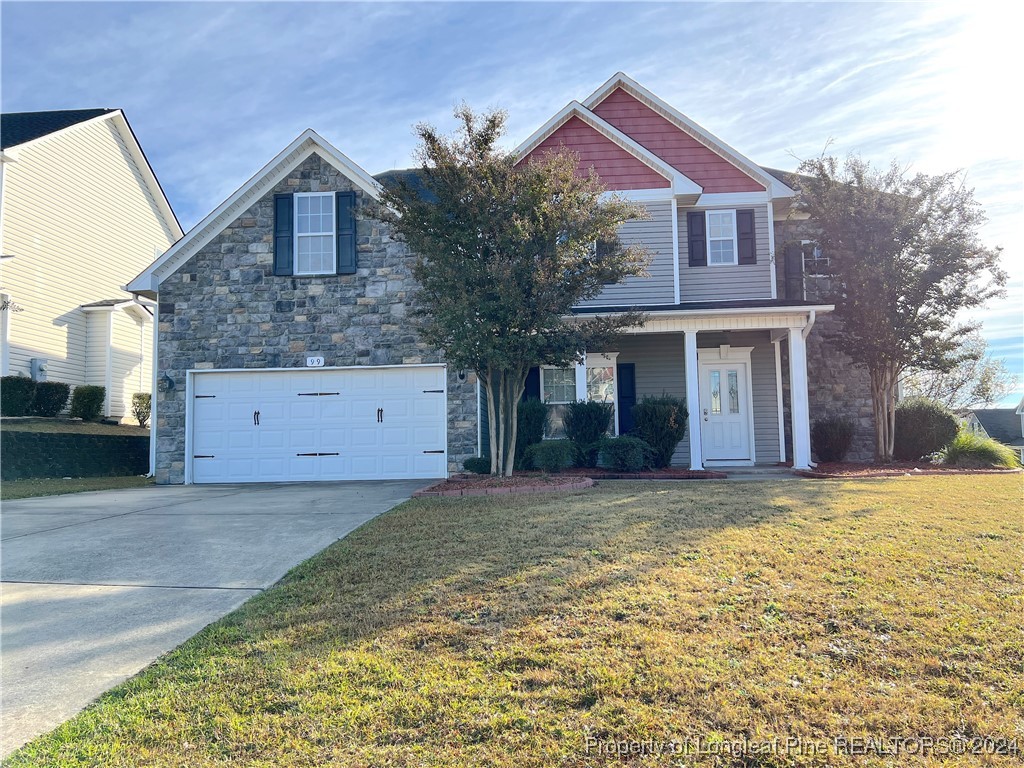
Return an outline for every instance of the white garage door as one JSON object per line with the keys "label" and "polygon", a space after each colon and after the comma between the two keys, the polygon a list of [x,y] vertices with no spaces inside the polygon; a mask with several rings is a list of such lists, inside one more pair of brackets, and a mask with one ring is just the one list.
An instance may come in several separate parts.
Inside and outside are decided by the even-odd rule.
{"label": "white garage door", "polygon": [[191,480],[196,483],[219,483],[368,479],[437,478],[447,476],[445,371],[443,367],[407,367],[201,372],[193,373],[190,421],[192,438],[190,442]]}

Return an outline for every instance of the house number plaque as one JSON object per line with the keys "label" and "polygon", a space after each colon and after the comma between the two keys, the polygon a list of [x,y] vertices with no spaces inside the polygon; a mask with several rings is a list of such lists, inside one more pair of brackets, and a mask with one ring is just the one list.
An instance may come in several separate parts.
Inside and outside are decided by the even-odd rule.
{"label": "house number plaque", "polygon": [[320,356],[311,356],[306,358],[306,367],[323,367],[325,363],[324,357]]}

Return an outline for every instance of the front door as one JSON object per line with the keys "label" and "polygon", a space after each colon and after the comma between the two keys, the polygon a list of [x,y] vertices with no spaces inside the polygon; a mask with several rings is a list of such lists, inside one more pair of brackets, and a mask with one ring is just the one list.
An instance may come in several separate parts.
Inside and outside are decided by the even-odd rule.
{"label": "front door", "polygon": [[703,456],[706,461],[728,461],[745,462],[752,460],[750,421],[750,394],[748,390],[747,362],[731,362],[701,363],[700,394]]}

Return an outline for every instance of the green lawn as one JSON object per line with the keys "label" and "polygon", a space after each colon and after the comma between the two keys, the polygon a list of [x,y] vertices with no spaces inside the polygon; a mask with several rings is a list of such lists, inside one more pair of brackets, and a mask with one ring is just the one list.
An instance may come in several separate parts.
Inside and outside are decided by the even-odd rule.
{"label": "green lawn", "polygon": [[0,482],[0,500],[10,500],[33,497],[58,495],[88,491],[143,487],[154,483],[152,478],[141,476],[115,476],[111,477],[100,477],[63,479],[37,478]]}
{"label": "green lawn", "polygon": [[[293,571],[282,584],[252,600],[11,759],[11,766],[464,766],[717,765],[727,766],[980,765],[985,758],[850,757],[829,750],[812,755],[812,740],[842,737],[1018,737],[1024,750],[1024,612],[1022,484],[1020,476],[957,476],[851,482],[613,483],[570,495],[417,500],[385,514]],[[587,750],[587,735],[596,740],[702,740],[702,755],[627,759]],[[805,754],[762,754],[720,759],[708,754],[745,738],[752,741],[803,737]]]}
{"label": "green lawn", "polygon": [[30,418],[6,418],[0,419],[0,430],[7,431],[22,431],[56,433],[93,434],[131,436],[149,436],[149,429],[130,424],[107,424],[97,421],[91,422],[61,417],[50,418],[32,417]]}

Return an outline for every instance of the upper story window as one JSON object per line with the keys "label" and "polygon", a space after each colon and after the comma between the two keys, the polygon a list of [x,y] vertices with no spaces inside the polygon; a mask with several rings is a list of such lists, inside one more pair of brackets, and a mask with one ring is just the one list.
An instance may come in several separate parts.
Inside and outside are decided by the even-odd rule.
{"label": "upper story window", "polygon": [[817,275],[828,274],[829,262],[829,257],[823,254],[821,248],[812,242],[802,240],[803,270],[805,275]]}
{"label": "upper story window", "polygon": [[295,275],[332,274],[336,272],[335,198],[333,191],[324,193],[295,193]]}
{"label": "upper story window", "polygon": [[708,265],[732,265],[737,264],[737,248],[736,211],[732,210],[706,211],[707,223]]}

